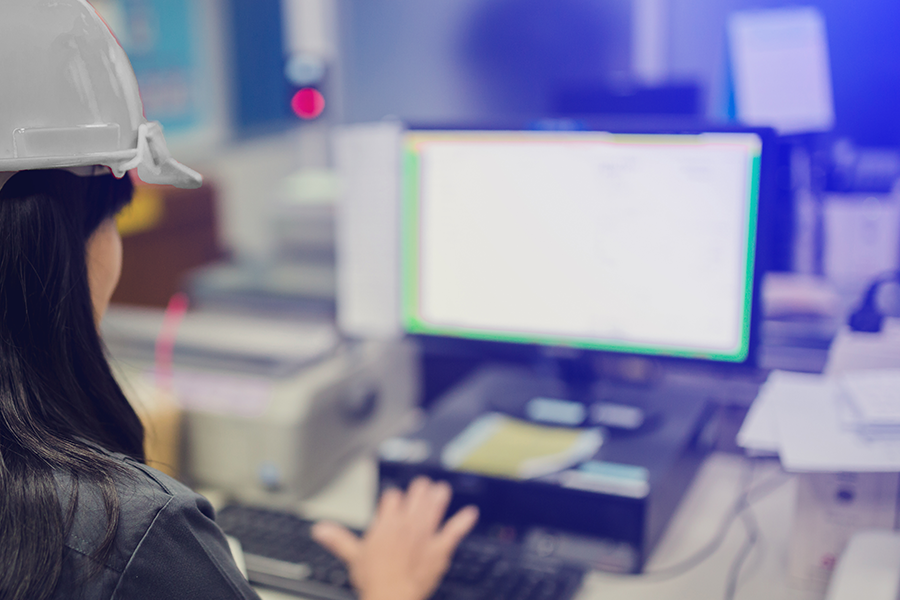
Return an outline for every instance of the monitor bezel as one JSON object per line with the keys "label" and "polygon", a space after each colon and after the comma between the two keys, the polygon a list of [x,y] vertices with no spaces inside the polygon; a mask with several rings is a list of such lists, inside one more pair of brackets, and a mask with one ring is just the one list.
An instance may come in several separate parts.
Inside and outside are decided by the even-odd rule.
{"label": "monitor bezel", "polygon": [[[756,208],[756,237],[754,249],[747,355],[743,361],[722,360],[713,358],[660,353],[589,348],[573,345],[560,345],[479,339],[407,331],[405,322],[401,317],[401,326],[406,336],[417,341],[426,354],[450,355],[490,361],[530,362],[545,359],[548,355],[563,357],[639,357],[665,363],[716,366],[725,368],[754,369],[759,368],[759,353],[762,311],[761,300],[761,287],[763,276],[761,260],[767,250],[762,245],[766,238],[762,230],[768,226],[770,207],[775,195],[775,157],[777,136],[772,129],[669,118],[626,118],[608,119],[595,118],[578,120],[562,119],[551,119],[533,122],[524,126],[520,123],[440,125],[422,123],[410,124],[404,128],[403,134],[415,132],[468,131],[479,132],[578,131],[608,133],[622,135],[696,135],[704,133],[751,133],[757,135],[761,142],[760,164]],[[404,273],[400,272],[401,290],[405,289]],[[401,256],[403,243],[400,239],[398,249]],[[402,180],[403,168],[401,159],[400,174]]]}

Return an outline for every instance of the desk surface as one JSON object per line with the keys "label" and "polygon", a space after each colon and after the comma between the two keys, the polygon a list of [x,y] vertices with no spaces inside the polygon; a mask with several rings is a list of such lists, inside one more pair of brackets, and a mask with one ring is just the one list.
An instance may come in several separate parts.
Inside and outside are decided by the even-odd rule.
{"label": "desk surface", "polygon": [[[791,587],[787,571],[787,552],[795,495],[795,482],[782,472],[776,461],[753,462],[738,455],[716,453],[709,457],[697,475],[647,566],[648,572],[664,569],[691,557],[716,537],[751,474],[755,483],[780,484],[770,493],[754,503],[751,509],[759,524],[760,538],[744,566],[735,598],[778,600],[820,600],[825,594]],[[588,576],[576,600],[660,600],[684,598],[695,600],[722,600],[725,596],[729,572],[746,539],[744,526],[738,521],[733,524],[718,550],[704,562],[676,577],[656,581],[644,576],[624,576],[595,572]],[[370,501],[376,488],[376,470],[372,459],[359,460],[321,493],[301,505],[304,513],[312,518],[334,518],[359,528],[366,523],[372,511]],[[268,590],[259,590],[263,600],[296,600],[297,597]]]}

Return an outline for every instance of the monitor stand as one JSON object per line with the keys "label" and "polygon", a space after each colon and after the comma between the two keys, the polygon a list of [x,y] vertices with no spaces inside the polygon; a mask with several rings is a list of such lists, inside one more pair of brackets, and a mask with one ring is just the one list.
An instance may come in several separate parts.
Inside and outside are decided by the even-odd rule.
{"label": "monitor stand", "polygon": [[[625,573],[640,572],[698,468],[714,442],[712,412],[704,396],[694,388],[662,383],[652,386],[606,384],[592,387],[590,399],[639,408],[645,419],[636,429],[606,428],[603,444],[589,460],[552,474],[530,479],[491,476],[449,467],[443,457],[445,448],[475,421],[491,411],[527,418],[527,404],[536,398],[565,399],[572,388],[556,378],[527,367],[487,365],[438,398],[420,428],[395,441],[379,458],[380,487],[405,486],[418,474],[449,481],[455,490],[451,510],[474,502],[481,510],[480,528],[485,532],[512,532],[524,545],[536,544],[546,553],[549,549],[563,560],[578,562],[590,568]],[[575,401],[582,406],[592,406],[598,403]]]}
{"label": "monitor stand", "polygon": [[640,357],[627,357],[625,362],[617,358],[606,361],[599,360],[595,354],[572,351],[562,353],[544,354],[528,368],[533,374],[526,379],[536,395],[530,398],[525,390],[518,390],[514,393],[500,393],[488,402],[492,410],[541,424],[574,427],[604,427],[616,430],[634,431],[640,429],[648,419],[647,407],[643,406],[643,397],[660,384],[658,362],[653,359]]}

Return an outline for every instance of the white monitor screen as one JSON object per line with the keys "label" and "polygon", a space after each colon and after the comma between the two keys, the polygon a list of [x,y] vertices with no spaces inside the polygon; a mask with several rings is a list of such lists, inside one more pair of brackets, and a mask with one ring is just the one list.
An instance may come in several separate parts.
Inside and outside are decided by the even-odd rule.
{"label": "white monitor screen", "polygon": [[409,333],[741,362],[748,359],[761,150],[762,140],[754,133],[650,134],[618,134],[588,132],[412,131],[405,134],[402,257],[402,321]]}

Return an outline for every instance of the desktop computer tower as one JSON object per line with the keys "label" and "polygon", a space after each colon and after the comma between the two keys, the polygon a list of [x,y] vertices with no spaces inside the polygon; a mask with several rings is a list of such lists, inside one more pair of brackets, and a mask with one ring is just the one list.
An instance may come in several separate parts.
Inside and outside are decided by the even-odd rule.
{"label": "desktop computer tower", "polygon": [[379,487],[404,487],[419,474],[451,483],[454,493],[450,512],[469,504],[478,505],[481,515],[478,527],[483,533],[522,544],[526,551],[584,565],[588,568],[623,573],[639,573],[644,565],[702,461],[715,442],[715,425],[711,406],[699,390],[683,385],[661,383],[651,388],[608,384],[594,394],[597,402],[612,402],[639,408],[646,418],[641,426],[632,430],[606,430],[602,446],[590,460],[556,473],[528,480],[499,477],[447,468],[441,458],[443,450],[476,418],[491,411],[516,415],[531,397],[559,397],[566,387],[519,367],[484,367],[440,398],[417,430],[382,444],[379,460]]}

